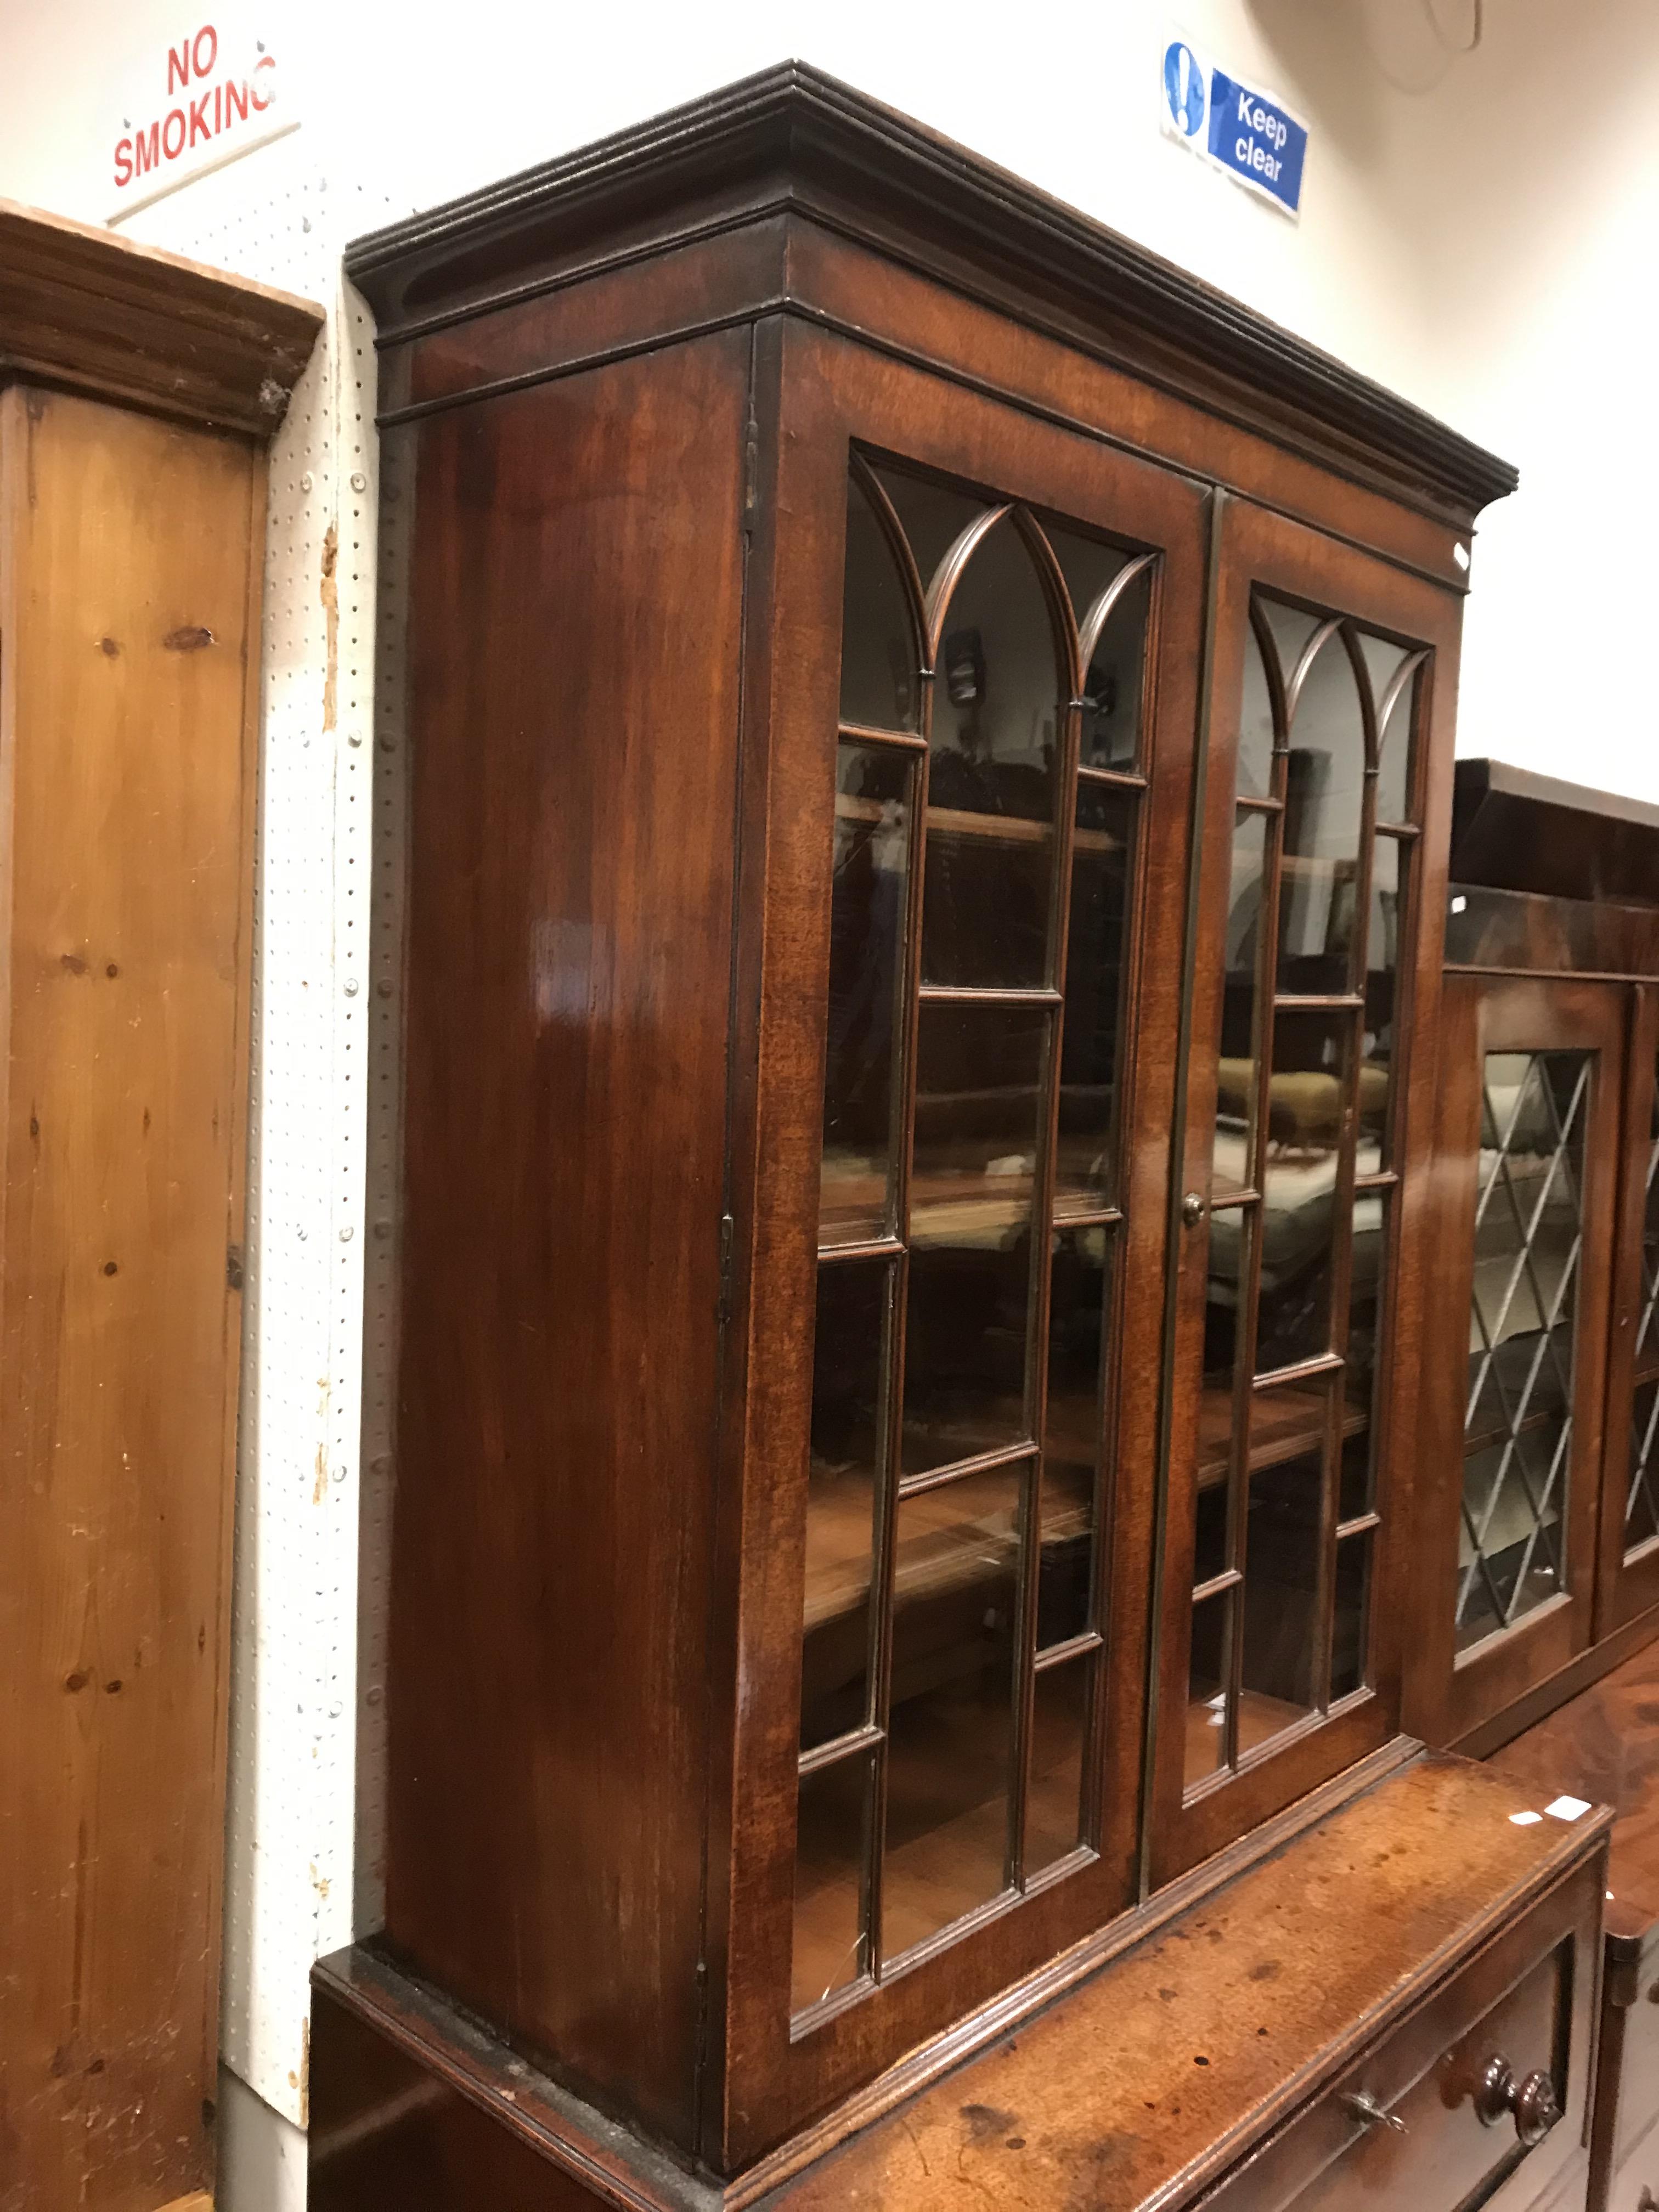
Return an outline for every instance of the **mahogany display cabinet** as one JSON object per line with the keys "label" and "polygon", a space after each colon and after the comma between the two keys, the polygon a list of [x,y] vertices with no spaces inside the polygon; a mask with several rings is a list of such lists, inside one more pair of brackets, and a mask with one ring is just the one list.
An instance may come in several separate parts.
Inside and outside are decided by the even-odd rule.
{"label": "mahogany display cabinet", "polygon": [[1075,2203],[1078,2161],[1145,2141],[1095,2202],[1306,2201],[1437,2172],[1437,2203],[1522,2203],[1582,2184],[1605,1822],[1518,1829],[1496,1780],[1419,1751],[1401,1727],[1417,1381],[1422,1367],[1457,652],[1473,519],[1514,473],[1436,422],[1111,233],[814,71],[793,64],[353,247],[347,265],[379,318],[384,443],[383,820],[407,823],[402,878],[374,957],[403,1006],[396,1484],[390,1571],[384,1926],[316,1972],[311,2083],[315,2208],[939,2203],[975,2160],[1006,2160],[1008,2202]]}
{"label": "mahogany display cabinet", "polygon": [[1425,1373],[1423,1440],[1435,1478],[1420,1485],[1423,1557],[1432,1561],[1438,1595],[1419,1644],[1407,1720],[1427,1739],[1485,1751],[1516,1732],[1659,1632],[1659,810],[1485,760],[1458,763],[1443,1009],[1436,1170],[1449,1259],[1436,1276],[1440,1357]]}

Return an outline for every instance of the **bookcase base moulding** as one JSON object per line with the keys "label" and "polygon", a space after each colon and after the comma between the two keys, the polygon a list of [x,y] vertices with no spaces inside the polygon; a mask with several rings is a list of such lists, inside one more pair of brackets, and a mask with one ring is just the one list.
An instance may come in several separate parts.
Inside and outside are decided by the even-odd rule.
{"label": "bookcase base moulding", "polygon": [[[1251,1960],[1284,1986],[1249,2027],[1206,2011],[1224,1984],[1185,1984],[1194,2092],[1154,2094],[1115,2203],[1212,2187],[1368,2051],[1402,2099],[1517,1990],[1532,2094],[1577,2110],[1577,1944],[1529,1890],[1450,1849],[1461,1769],[1419,1762],[1401,1724],[1416,1373],[1420,1366],[1457,653],[1473,520],[1514,473],[1420,413],[1096,224],[814,71],[794,64],[354,246],[347,263],[379,320],[386,527],[382,750],[407,830],[402,935],[375,939],[377,974],[404,978],[396,1475],[387,1623],[386,1924],[317,1978],[311,2167],[319,2203],[507,2202],[744,2202],[831,2186],[927,2202],[876,2168],[896,2098],[930,2129],[972,2072],[988,2130],[1043,2093],[995,2039],[1040,2010],[1084,2067],[1100,2005],[1160,2051],[1158,1944],[1243,1960],[1225,1905],[1386,1820],[1441,1840],[1443,1920],[1391,1928],[1392,1846],[1352,1875],[1355,2012],[1320,2014],[1289,2103],[1255,2069],[1295,2016],[1290,1956]],[[1565,2185],[1571,2125],[1509,2175],[1497,2120],[1472,2135],[1468,2187]],[[1076,2118],[1127,2142],[1128,2075],[1079,2101]],[[1383,2158],[1317,2121],[1317,2164]],[[1400,1974],[1427,2008],[1395,2045]]]}

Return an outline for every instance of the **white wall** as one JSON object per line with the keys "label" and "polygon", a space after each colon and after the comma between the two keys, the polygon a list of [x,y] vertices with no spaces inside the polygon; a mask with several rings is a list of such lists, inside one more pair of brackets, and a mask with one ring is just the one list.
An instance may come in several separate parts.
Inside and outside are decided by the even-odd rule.
{"label": "white wall", "polygon": [[[1053,0],[1045,10],[979,0],[951,12],[880,0],[727,0],[697,10],[640,0],[627,9],[553,9],[526,0],[413,1],[394,11],[372,0],[231,0],[237,11],[313,58],[309,129],[338,172],[420,206],[524,166],[793,52],[823,64],[1136,236],[1419,401],[1520,465],[1523,489],[1484,527],[1469,625],[1461,744],[1659,799],[1655,706],[1633,672],[1659,562],[1640,492],[1652,414],[1650,363],[1659,323],[1651,277],[1659,222],[1659,11],[1650,0],[1486,0],[1483,42],[1465,56],[1477,0]],[[97,218],[106,213],[107,98],[125,50],[190,28],[211,0],[0,0],[0,191]],[[1171,18],[1219,55],[1260,70],[1315,126],[1304,218],[1295,226],[1208,173],[1158,132],[1154,54]]]}

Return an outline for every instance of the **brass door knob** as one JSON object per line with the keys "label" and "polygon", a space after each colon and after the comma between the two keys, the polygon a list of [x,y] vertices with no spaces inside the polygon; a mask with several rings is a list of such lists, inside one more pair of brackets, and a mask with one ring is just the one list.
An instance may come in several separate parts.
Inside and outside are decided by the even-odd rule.
{"label": "brass door knob", "polygon": [[1538,2069],[1518,2081],[1508,2060],[1498,2054],[1489,2060],[1480,2074],[1474,2098],[1474,2110],[1484,2125],[1493,2125],[1507,2114],[1513,2118],[1519,2142],[1528,2149],[1538,2145],[1562,2118],[1562,2113],[1551,2075]]}
{"label": "brass door knob", "polygon": [[1182,1220],[1189,1228],[1195,1227],[1204,1220],[1208,1210],[1207,1202],[1203,1194],[1196,1191],[1189,1191],[1183,1197],[1181,1207]]}

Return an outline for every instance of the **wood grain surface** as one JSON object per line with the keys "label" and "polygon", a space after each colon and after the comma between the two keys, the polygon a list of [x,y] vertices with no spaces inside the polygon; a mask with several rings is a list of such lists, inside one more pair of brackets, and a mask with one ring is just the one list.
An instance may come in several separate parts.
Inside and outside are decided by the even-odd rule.
{"label": "wood grain surface", "polygon": [[12,389],[0,404],[0,823],[4,834],[4,1212],[0,1245],[0,2191],[4,2212],[139,2211],[211,2183],[219,2000],[219,1929],[234,1449],[241,1302],[229,1249],[240,1246],[258,621],[264,532],[264,464],[252,447],[80,398]]}

